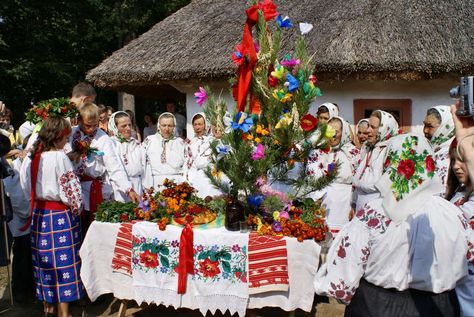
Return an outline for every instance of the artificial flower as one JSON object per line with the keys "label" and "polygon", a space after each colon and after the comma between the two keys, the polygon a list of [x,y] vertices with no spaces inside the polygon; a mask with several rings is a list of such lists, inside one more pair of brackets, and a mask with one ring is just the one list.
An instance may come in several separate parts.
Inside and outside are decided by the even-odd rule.
{"label": "artificial flower", "polygon": [[265,1],[259,3],[258,6],[260,10],[262,10],[264,17],[265,21],[268,21],[274,18],[278,15],[278,12],[276,10],[276,5],[270,0],[263,0]]}
{"label": "artificial flower", "polygon": [[272,224],[272,230],[277,233],[281,232],[283,230],[282,227],[281,223],[278,221],[274,221]]}
{"label": "artificial flower", "polygon": [[309,23],[306,23],[302,22],[304,23],[299,23],[299,28],[302,36],[308,33],[313,29],[313,25]]}
{"label": "artificial flower", "polygon": [[297,79],[290,74],[287,74],[286,79],[287,79],[288,87],[288,91],[292,93],[299,87],[299,83]]}
{"label": "artificial flower", "polygon": [[258,209],[263,202],[265,197],[262,195],[252,195],[247,198],[248,205],[254,209]]}
{"label": "artificial flower", "polygon": [[199,87],[199,91],[195,93],[194,92],[195,99],[198,105],[202,107],[203,104],[207,101],[208,97],[206,92],[204,88],[203,87]]}
{"label": "artificial flower", "polygon": [[270,75],[268,78],[268,83],[270,87],[274,87],[278,85],[279,80],[277,78]]}
{"label": "artificial flower", "polygon": [[278,15],[276,20],[280,28],[289,28],[293,26],[293,25],[288,16],[285,16],[283,19],[281,15]]}
{"label": "artificial flower", "polygon": [[280,64],[285,67],[290,68],[295,66],[299,64],[300,62],[300,60],[299,59],[295,59],[290,56],[292,55],[286,54],[282,60],[281,60]]}
{"label": "artificial flower", "polygon": [[263,125],[257,124],[256,131],[257,134],[261,134],[261,135],[265,136],[269,134],[269,131],[262,126]]}
{"label": "artificial flower", "polygon": [[264,153],[265,149],[263,145],[262,144],[258,144],[253,154],[252,155],[252,160],[258,160],[264,158]]}
{"label": "artificial flower", "polygon": [[317,80],[316,76],[314,75],[310,75],[309,77],[309,81],[314,85],[316,84]]}
{"label": "artificial flower", "polygon": [[223,122],[225,127],[224,132],[226,134],[231,132],[232,130],[232,119],[230,113],[227,111],[226,111],[223,117]]}
{"label": "artificial flower", "polygon": [[278,65],[275,69],[275,70],[271,72],[271,76],[272,76],[278,79],[282,79],[284,75],[285,71],[284,67],[280,65]]}
{"label": "artificial flower", "polygon": [[324,137],[327,139],[333,139],[335,137],[336,133],[336,131],[332,126],[328,125],[327,124],[325,133]]}
{"label": "artificial flower", "polygon": [[292,121],[291,117],[287,114],[286,114],[282,116],[279,121],[276,125],[275,128],[277,129],[281,129],[279,128],[285,127],[291,124],[292,122]]}
{"label": "artificial flower", "polygon": [[282,89],[278,90],[274,90],[273,94],[272,94],[274,98],[278,100],[282,103],[284,103],[288,102],[292,100],[293,96],[291,93],[287,93]]}
{"label": "artificial flower", "polygon": [[301,118],[300,123],[302,129],[306,132],[312,131],[317,125],[318,121],[315,117],[308,113]]}
{"label": "artificial flower", "polygon": [[281,220],[280,219],[280,212],[278,211],[274,211],[272,215],[274,220],[277,221]]}
{"label": "artificial flower", "polygon": [[232,58],[233,63],[239,66],[245,61],[245,57],[244,59],[245,53],[244,55],[242,44],[238,44],[235,48],[235,50],[232,54],[231,58]]}
{"label": "artificial flower", "polygon": [[244,112],[238,112],[236,116],[236,121],[231,121],[231,126],[233,130],[238,130],[238,129],[246,133],[249,131],[253,124],[253,120],[252,117],[248,117],[248,114]]}
{"label": "artificial flower", "polygon": [[228,154],[230,153],[230,146],[226,145],[222,143],[220,143],[216,146],[217,154],[218,152],[217,158],[218,160],[222,158]]}

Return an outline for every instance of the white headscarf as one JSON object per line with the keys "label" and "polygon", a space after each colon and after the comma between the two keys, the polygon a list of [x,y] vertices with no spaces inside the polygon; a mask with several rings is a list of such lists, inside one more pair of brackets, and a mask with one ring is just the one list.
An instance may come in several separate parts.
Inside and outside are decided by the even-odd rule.
{"label": "white headscarf", "polygon": [[346,144],[351,143],[351,139],[350,124],[345,120],[342,117],[336,116],[331,119],[338,119],[341,124],[342,134],[340,143],[336,146],[338,150],[339,149],[340,149],[346,145]]}
{"label": "white headscarf", "polygon": [[319,108],[323,107],[323,106],[327,108],[329,112],[329,120],[334,117],[339,116],[339,111],[337,106],[332,103],[322,103],[318,108],[319,111]]}
{"label": "white headscarf", "polygon": [[211,126],[209,122],[206,117],[205,113],[203,112],[199,112],[195,114],[194,114],[191,120],[191,124],[193,122],[195,117],[199,115],[203,117],[204,119],[205,126],[204,131],[204,135],[202,136],[207,136],[209,135],[211,130]]}
{"label": "white headscarf", "polygon": [[[166,116],[171,116],[174,122],[175,128],[177,123],[176,118],[174,114],[169,112],[165,112],[161,114],[160,114],[159,118],[158,116],[157,132],[161,137],[160,125],[160,121],[163,116],[168,115]],[[174,134],[176,130],[176,129],[173,130],[170,140],[171,138],[172,140],[175,136]]]}
{"label": "white headscarf", "polygon": [[108,128],[109,132],[111,132],[113,136],[115,136],[119,141],[123,142],[124,138],[123,137],[119,132],[115,122],[115,119],[116,115],[120,114],[124,114],[130,118],[130,117],[127,112],[121,111],[117,111],[112,114],[108,122]]}
{"label": "white headscarf", "polygon": [[355,133],[357,134],[359,130],[359,126],[364,122],[368,124],[366,125],[369,125],[369,120],[366,118],[362,118],[364,119],[359,120],[355,128],[356,128],[356,129]]}
{"label": "white headscarf", "polygon": [[447,143],[447,145],[451,144],[455,131],[454,127],[454,123],[450,108],[449,106],[439,105],[441,106],[436,106],[430,109],[435,109],[440,115],[441,119],[440,124],[436,131],[434,132],[433,136],[430,141],[431,145],[435,148],[441,146],[445,143]]}
{"label": "white headscarf", "polygon": [[378,129],[377,142],[375,146],[385,145],[386,141],[390,139],[392,137],[398,134],[399,125],[398,124],[394,117],[390,113],[380,110],[376,110],[376,112],[380,113],[381,118],[380,120],[380,124]]}
{"label": "white headscarf", "polygon": [[386,215],[395,222],[402,222],[426,203],[432,196],[443,192],[444,188],[439,177],[435,172],[436,166],[434,161],[432,149],[426,138],[410,133],[392,137],[387,144],[387,153],[384,162],[384,171],[380,179],[375,186],[380,192],[382,199],[382,206]]}

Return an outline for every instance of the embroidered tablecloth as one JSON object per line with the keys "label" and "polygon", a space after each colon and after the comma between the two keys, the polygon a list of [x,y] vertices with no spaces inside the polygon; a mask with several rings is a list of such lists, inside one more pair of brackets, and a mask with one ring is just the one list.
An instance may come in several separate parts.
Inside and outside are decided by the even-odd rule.
{"label": "embroidered tablecloth", "polygon": [[[111,265],[114,252],[114,248],[120,224],[103,223],[95,221],[91,224],[80,251],[82,261],[81,278],[91,300],[95,300],[100,294],[113,293],[116,298],[123,299],[136,300],[140,302],[144,298],[137,298],[133,284],[133,278],[129,275],[114,272]],[[320,250],[320,246],[312,241],[297,242],[295,238],[285,238],[287,247],[289,287],[287,291],[279,291],[256,294],[251,294],[248,300],[247,308],[252,309],[266,307],[279,307],[287,311],[292,311],[299,308],[305,311],[310,311],[312,307],[314,296],[313,280],[316,274]],[[173,307],[178,308],[200,309],[202,297],[194,296],[193,276],[188,276],[188,287],[190,291],[178,297],[180,302],[173,302]],[[223,237],[240,236],[248,239],[248,233],[228,232],[224,228],[201,230],[195,237],[199,237],[202,233],[210,241],[222,241]],[[168,225],[167,230],[163,232],[171,247],[174,241],[179,241],[179,235],[173,235],[173,232],[180,232],[181,228]],[[195,269],[199,269],[199,260],[204,262],[207,257],[201,255],[201,260],[198,253],[195,263]],[[234,278],[243,276],[235,266],[234,271]],[[206,263],[210,269],[209,275],[212,275],[212,263]],[[231,249],[237,243],[229,244]],[[174,264],[168,259],[170,267]],[[199,239],[194,244],[199,245]],[[169,252],[174,252],[170,247]],[[209,257],[209,262],[213,260]],[[224,273],[220,273],[221,278]]]}

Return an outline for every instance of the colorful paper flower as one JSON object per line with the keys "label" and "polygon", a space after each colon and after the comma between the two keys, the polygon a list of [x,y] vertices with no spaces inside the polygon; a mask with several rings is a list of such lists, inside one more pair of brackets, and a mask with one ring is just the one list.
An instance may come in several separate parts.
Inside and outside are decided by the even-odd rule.
{"label": "colorful paper flower", "polygon": [[238,112],[236,116],[236,121],[231,121],[231,126],[233,130],[237,130],[239,129],[245,133],[249,131],[253,124],[253,120],[252,117],[248,117],[248,114],[244,112]]}
{"label": "colorful paper flower", "polygon": [[258,6],[260,10],[262,10],[264,17],[265,21],[268,21],[274,18],[278,15],[278,12],[276,10],[276,5],[270,0],[263,0],[265,1],[259,3]]}
{"label": "colorful paper flower", "polygon": [[308,33],[313,29],[313,25],[309,23],[306,23],[302,22],[304,23],[299,23],[299,27],[301,35],[304,35]]}
{"label": "colorful paper flower", "polygon": [[268,78],[268,85],[271,87],[276,87],[278,85],[279,81],[277,78],[270,75]]}
{"label": "colorful paper flower", "polygon": [[309,81],[314,85],[316,84],[317,80],[316,76],[314,75],[310,75],[309,77]]}
{"label": "colorful paper flower", "polygon": [[306,132],[312,131],[317,125],[318,121],[315,117],[308,113],[301,118],[300,123],[302,129]]}
{"label": "colorful paper flower", "polygon": [[282,116],[279,121],[276,125],[275,128],[277,129],[281,129],[279,128],[285,127],[291,124],[292,123],[292,119],[291,119],[290,115],[286,114]]}
{"label": "colorful paper flower", "polygon": [[235,50],[232,54],[231,58],[232,58],[233,63],[239,66],[245,61],[245,54],[243,51],[243,49],[242,44],[238,44],[235,48]]}
{"label": "colorful paper flower", "polygon": [[264,158],[264,153],[265,149],[263,145],[262,144],[258,144],[253,154],[252,155],[252,160],[258,160]]}
{"label": "colorful paper flower", "polygon": [[216,150],[218,154],[217,157],[218,160],[222,158],[228,154],[230,153],[230,146],[228,146],[222,143],[221,143],[216,146]]}
{"label": "colorful paper flower", "polygon": [[206,92],[204,88],[203,87],[199,87],[199,91],[195,93],[194,92],[195,99],[198,105],[202,107],[203,104],[207,101],[208,97]]}
{"label": "colorful paper flower", "polygon": [[254,209],[258,209],[263,202],[265,198],[263,195],[252,195],[247,198],[248,205]]}
{"label": "colorful paper flower", "polygon": [[278,79],[282,79],[284,75],[285,71],[284,67],[280,65],[278,65],[275,69],[275,70],[271,72],[271,76],[272,76]]}
{"label": "colorful paper flower", "polygon": [[281,14],[277,16],[277,22],[280,28],[288,28],[293,27],[293,25],[288,16],[285,16],[283,19],[281,15]]}
{"label": "colorful paper flower", "polygon": [[287,79],[288,87],[288,91],[292,93],[293,92],[299,87],[299,83],[297,79],[290,74],[287,74],[286,79]]}
{"label": "colorful paper flower", "polygon": [[300,62],[300,60],[299,59],[295,59],[288,54],[287,53],[281,61],[280,60],[280,65],[284,66],[285,67],[290,68],[295,66],[299,64]]}
{"label": "colorful paper flower", "polygon": [[325,133],[324,137],[327,139],[333,139],[335,137],[336,133],[336,131],[332,126],[328,125],[327,124]]}
{"label": "colorful paper flower", "polygon": [[272,94],[274,98],[278,100],[282,103],[284,103],[288,102],[292,100],[293,96],[291,93],[287,93],[282,89],[278,90],[274,90],[273,94]]}

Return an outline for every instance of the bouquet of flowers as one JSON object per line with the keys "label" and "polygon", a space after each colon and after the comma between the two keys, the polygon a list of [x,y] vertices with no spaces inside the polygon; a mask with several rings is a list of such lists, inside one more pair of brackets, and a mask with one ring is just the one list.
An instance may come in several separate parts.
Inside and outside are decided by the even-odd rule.
{"label": "bouquet of flowers", "polygon": [[68,98],[55,98],[43,101],[42,101],[35,105],[26,112],[26,120],[37,124],[45,120],[49,117],[58,116],[73,118],[77,116],[78,111],[74,103],[70,102]]}
{"label": "bouquet of flowers", "polygon": [[94,147],[91,146],[90,143],[85,140],[81,140],[81,134],[79,130],[73,135],[72,146],[73,151],[78,153],[82,156],[80,157],[88,160],[92,160],[92,155],[104,156],[104,152],[98,150],[98,148]]}
{"label": "bouquet of flowers", "polygon": [[[336,169],[324,177],[316,179],[306,177],[306,163],[309,152],[313,149],[328,148],[328,140],[334,137],[335,131],[328,125],[319,123],[315,117],[308,113],[311,102],[320,94],[310,57],[306,53],[306,46],[303,33],[307,31],[307,27],[297,41],[294,54],[286,54],[279,60],[282,31],[293,27],[289,17],[283,18],[276,11],[276,6],[269,0],[256,2],[246,11],[247,17],[242,43],[237,45],[231,59],[239,67],[233,88],[233,94],[236,101],[236,109],[232,114],[228,112],[226,103],[219,97],[215,97],[208,87],[199,87],[199,91],[195,93],[197,103],[204,108],[206,116],[214,128],[223,132],[222,138],[213,142],[211,146],[213,150],[213,165],[206,173],[213,185],[231,196],[244,196],[245,199],[258,192],[257,179],[267,177],[269,184],[277,182],[287,184],[292,190],[296,199],[304,197],[309,193],[321,189],[329,184],[335,177]],[[276,30],[273,35],[268,23],[277,16]],[[252,36],[252,21],[256,23],[256,40]],[[230,181],[224,181],[219,172],[223,173]]]}

